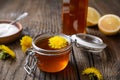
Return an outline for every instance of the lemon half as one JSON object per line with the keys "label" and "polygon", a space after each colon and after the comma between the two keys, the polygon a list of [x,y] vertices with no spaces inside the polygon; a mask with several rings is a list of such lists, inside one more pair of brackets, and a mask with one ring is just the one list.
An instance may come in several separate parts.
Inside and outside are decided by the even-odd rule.
{"label": "lemon half", "polygon": [[87,25],[88,27],[93,26],[98,24],[98,20],[99,20],[101,16],[99,12],[94,8],[92,7],[88,7],[87,20]]}
{"label": "lemon half", "polygon": [[112,14],[108,14],[103,16],[99,19],[98,23],[98,27],[101,32],[106,35],[114,35],[118,33],[120,29],[120,17],[116,15]]}

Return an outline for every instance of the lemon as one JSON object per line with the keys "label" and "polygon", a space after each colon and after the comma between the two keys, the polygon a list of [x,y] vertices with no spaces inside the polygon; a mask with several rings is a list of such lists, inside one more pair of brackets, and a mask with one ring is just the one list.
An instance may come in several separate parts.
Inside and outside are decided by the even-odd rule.
{"label": "lemon", "polygon": [[98,20],[99,20],[101,16],[99,12],[94,8],[92,7],[88,7],[87,20],[87,26],[93,26],[98,24]]}
{"label": "lemon", "polygon": [[120,29],[120,17],[116,15],[112,14],[107,14],[103,16],[99,19],[98,23],[98,27],[101,32],[106,35],[114,35],[118,33]]}

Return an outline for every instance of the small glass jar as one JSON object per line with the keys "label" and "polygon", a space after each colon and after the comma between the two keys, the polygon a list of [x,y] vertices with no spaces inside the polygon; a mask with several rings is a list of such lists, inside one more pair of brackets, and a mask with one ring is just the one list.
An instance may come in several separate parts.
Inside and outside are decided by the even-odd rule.
{"label": "small glass jar", "polygon": [[[46,33],[47,34],[42,34],[37,37],[33,40],[32,45],[33,48],[28,50],[27,53],[29,56],[29,58],[27,58],[27,63],[25,65],[25,69],[29,74],[31,73],[30,66],[28,66],[29,61],[30,57],[34,57],[33,61],[35,64],[31,66],[34,67],[32,66],[37,65],[38,68],[43,71],[48,72],[57,72],[63,70],[67,65],[69,61],[69,56],[71,52],[72,47],[72,43],[70,38],[67,36],[62,34],[58,34]],[[68,43],[68,45],[64,48],[60,49],[56,49],[52,50],[48,48],[48,39],[53,36],[57,36],[55,35],[60,36],[64,37],[67,41]]]}
{"label": "small glass jar", "polygon": [[[87,34],[83,34],[81,33],[70,36],[69,36],[62,34],[45,33],[40,35],[35,38],[34,39],[32,43],[32,48],[27,51],[28,57],[27,55],[26,61],[26,65],[25,63],[24,69],[28,72],[26,73],[30,74],[35,71],[34,70],[36,66],[41,70],[47,72],[57,72],[63,70],[67,65],[69,61],[69,56],[71,52],[72,48],[72,44],[73,42],[75,43],[77,47],[81,49],[89,52],[93,52],[97,53],[102,51],[106,46],[107,45],[103,43],[102,39],[101,39],[98,37],[91,35]],[[51,50],[47,48],[46,44],[48,44],[48,39],[53,36],[60,36],[66,39],[68,43],[68,45],[64,48],[55,50]]]}

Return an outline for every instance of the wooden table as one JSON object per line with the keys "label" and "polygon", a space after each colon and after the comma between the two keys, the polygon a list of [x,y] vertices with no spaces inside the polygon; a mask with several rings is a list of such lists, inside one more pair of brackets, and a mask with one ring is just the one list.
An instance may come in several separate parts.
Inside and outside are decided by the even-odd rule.
{"label": "wooden table", "polygon": [[[62,71],[57,73],[49,73],[43,72],[38,69],[36,69],[36,71],[33,77],[28,76],[23,67],[24,67],[26,55],[21,51],[20,40],[21,39],[19,39],[12,43],[7,45],[8,46],[15,51],[16,55],[16,61],[8,60],[0,60],[0,80],[82,80],[81,77],[81,73],[85,68],[93,66],[100,70],[104,78],[104,80],[120,80],[120,34],[115,35],[117,36],[108,37],[104,35],[98,30],[97,26],[96,26],[92,28],[87,28],[87,33],[90,34],[95,35],[103,39],[104,42],[108,45],[103,52],[96,55],[92,53],[81,52],[79,48],[73,47],[73,52],[72,52],[68,66]],[[20,21],[20,22],[23,26],[23,35],[29,35],[32,37],[36,36],[38,34],[46,32],[61,32],[61,14],[62,0],[0,0],[0,20],[13,20],[22,13],[24,12],[28,12],[30,14],[26,18]],[[111,13],[120,16],[120,0],[89,0],[89,6],[91,6],[97,9],[101,14],[102,15]]]}

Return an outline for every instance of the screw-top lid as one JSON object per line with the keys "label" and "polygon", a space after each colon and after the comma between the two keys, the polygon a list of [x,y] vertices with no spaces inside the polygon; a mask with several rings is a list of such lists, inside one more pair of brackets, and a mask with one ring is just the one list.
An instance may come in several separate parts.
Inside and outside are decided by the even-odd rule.
{"label": "screw-top lid", "polygon": [[104,44],[101,38],[91,35],[87,34],[85,34],[79,33],[81,34],[76,34],[71,36],[70,38],[75,42],[76,42],[76,45],[82,49],[86,50],[90,52],[99,52],[103,51],[103,50],[106,46],[105,42]]}

